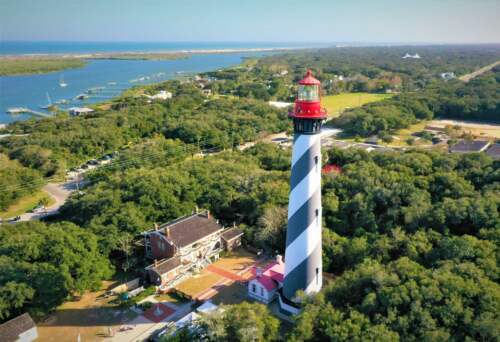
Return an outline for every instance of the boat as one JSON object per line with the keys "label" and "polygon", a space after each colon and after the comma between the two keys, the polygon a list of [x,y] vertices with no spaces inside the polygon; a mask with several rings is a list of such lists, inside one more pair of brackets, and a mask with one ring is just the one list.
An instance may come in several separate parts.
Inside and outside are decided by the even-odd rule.
{"label": "boat", "polygon": [[47,105],[45,105],[39,106],[40,109],[44,109],[47,110],[51,107],[53,106],[51,99],[47,91],[46,96],[48,101]]}
{"label": "boat", "polygon": [[65,104],[69,103],[69,100],[63,99],[57,101],[54,103],[59,104]]}
{"label": "boat", "polygon": [[88,98],[89,96],[85,94],[80,94],[76,96],[75,99],[80,100],[84,100]]}
{"label": "boat", "polygon": [[87,90],[86,91],[87,94],[93,94],[101,91],[105,89],[105,87],[92,87],[94,88],[90,88]]}
{"label": "boat", "polygon": [[7,113],[15,115],[16,114],[20,114],[29,112],[30,111],[26,108],[22,107],[12,107],[7,109]]}
{"label": "boat", "polygon": [[60,87],[66,87],[68,85],[64,80],[64,78],[62,74],[59,82]]}
{"label": "boat", "polygon": [[118,83],[116,82],[108,82],[108,85],[115,85]]}

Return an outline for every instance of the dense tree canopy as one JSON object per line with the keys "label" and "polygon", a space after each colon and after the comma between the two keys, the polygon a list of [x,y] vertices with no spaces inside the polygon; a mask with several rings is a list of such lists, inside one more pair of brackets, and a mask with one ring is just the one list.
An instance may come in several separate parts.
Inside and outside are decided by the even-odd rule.
{"label": "dense tree canopy", "polygon": [[0,153],[0,211],[4,210],[11,204],[21,197],[34,192],[42,186],[44,182],[40,174],[36,171],[22,166],[19,162],[9,159],[7,156]]}
{"label": "dense tree canopy", "polygon": [[324,195],[336,197],[335,204],[324,209],[326,227],[323,233],[323,260],[325,269],[337,275],[324,289],[320,295],[307,304],[291,337],[297,341],[329,340],[367,340],[385,341],[450,340],[454,341],[475,340],[495,341],[499,334],[498,326],[500,301],[498,257],[498,231],[500,224],[499,163],[481,154],[456,156],[433,152],[373,153],[351,150],[329,150],[329,161],[342,166],[343,173],[335,177],[325,176],[323,189]]}
{"label": "dense tree canopy", "polygon": [[217,311],[205,314],[202,314],[201,318],[185,328],[175,332],[175,336],[164,337],[163,342],[184,341],[229,342],[270,342],[279,340],[279,329],[280,321],[271,314],[266,306],[259,304],[253,304],[246,302],[239,304],[222,306]]}
{"label": "dense tree canopy", "polygon": [[69,222],[62,222],[49,225],[39,222],[28,222],[2,226],[0,233],[0,319],[4,319],[21,313],[27,310],[38,317],[62,303],[69,295],[82,293],[86,290],[100,288],[101,280],[110,277],[112,272],[109,260],[99,253],[97,239],[95,235]]}

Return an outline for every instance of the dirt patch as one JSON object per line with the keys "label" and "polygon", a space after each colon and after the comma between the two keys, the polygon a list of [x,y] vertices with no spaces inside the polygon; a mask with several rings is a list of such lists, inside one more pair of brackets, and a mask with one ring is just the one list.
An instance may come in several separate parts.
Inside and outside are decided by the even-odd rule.
{"label": "dirt patch", "polygon": [[428,123],[428,125],[433,127],[445,129],[447,125],[448,126],[460,126],[463,133],[470,133],[474,136],[478,138],[491,139],[500,139],[500,125],[479,123],[465,121],[451,120],[434,120]]}
{"label": "dirt patch", "polygon": [[133,311],[126,309],[116,309],[110,302],[113,298],[103,299],[98,298],[112,282],[103,282],[103,290],[96,292],[91,292],[84,294],[79,300],[66,302],[62,305],[52,314],[38,324],[39,341],[52,341],[56,342],[69,341],[76,341],[79,334],[82,341],[99,341],[107,336],[110,328],[117,330],[121,325],[137,316]]}

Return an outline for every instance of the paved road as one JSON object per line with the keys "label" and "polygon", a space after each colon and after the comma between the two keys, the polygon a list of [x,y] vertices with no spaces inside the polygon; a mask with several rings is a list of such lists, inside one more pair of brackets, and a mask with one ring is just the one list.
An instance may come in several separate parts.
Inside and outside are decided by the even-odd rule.
{"label": "paved road", "polygon": [[489,65],[479,69],[471,73],[459,77],[459,79],[467,83],[468,82],[472,79],[492,69],[498,65],[500,65],[500,61],[498,61]]}
{"label": "paved road", "polygon": [[20,215],[21,217],[20,221],[27,221],[35,219],[38,219],[58,213],[59,208],[63,205],[72,192],[77,189],[76,185],[76,181],[77,180],[73,179],[65,183],[49,183],[43,187],[43,191],[47,192],[55,201],[54,204],[44,209],[31,213],[27,213]]}

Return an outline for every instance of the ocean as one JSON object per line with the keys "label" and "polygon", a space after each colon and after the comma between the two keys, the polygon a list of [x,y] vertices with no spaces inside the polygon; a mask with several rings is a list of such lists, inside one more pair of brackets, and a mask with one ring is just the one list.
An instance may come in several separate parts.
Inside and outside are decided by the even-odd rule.
{"label": "ocean", "polygon": [[0,55],[15,54],[13,55],[26,54],[79,54],[92,53],[115,52],[167,52],[189,50],[205,50],[238,49],[273,48],[292,48],[325,47],[332,44],[320,43],[298,43],[244,42],[36,42],[14,41],[4,41],[0,43]]}
{"label": "ocean", "polygon": [[[32,118],[27,114],[8,115],[7,110],[14,107],[22,107],[44,113],[48,112],[40,107],[59,102],[58,106],[63,109],[76,106],[84,106],[119,96],[124,90],[137,85],[155,83],[185,75],[224,68],[240,64],[244,58],[261,56],[274,53],[270,50],[264,52],[246,52],[199,54],[192,54],[186,59],[156,61],[144,60],[105,60],[89,59],[86,67],[42,74],[0,77],[0,124]],[[77,54],[101,52],[122,52],[126,51],[145,52],[195,50],[244,49],[266,48],[305,47],[306,44],[247,43],[103,43],[76,42],[1,42],[0,47],[0,54],[27,54],[68,53]],[[75,97],[90,92],[84,100],[79,100]],[[65,88],[60,86],[61,80],[68,84]]]}

